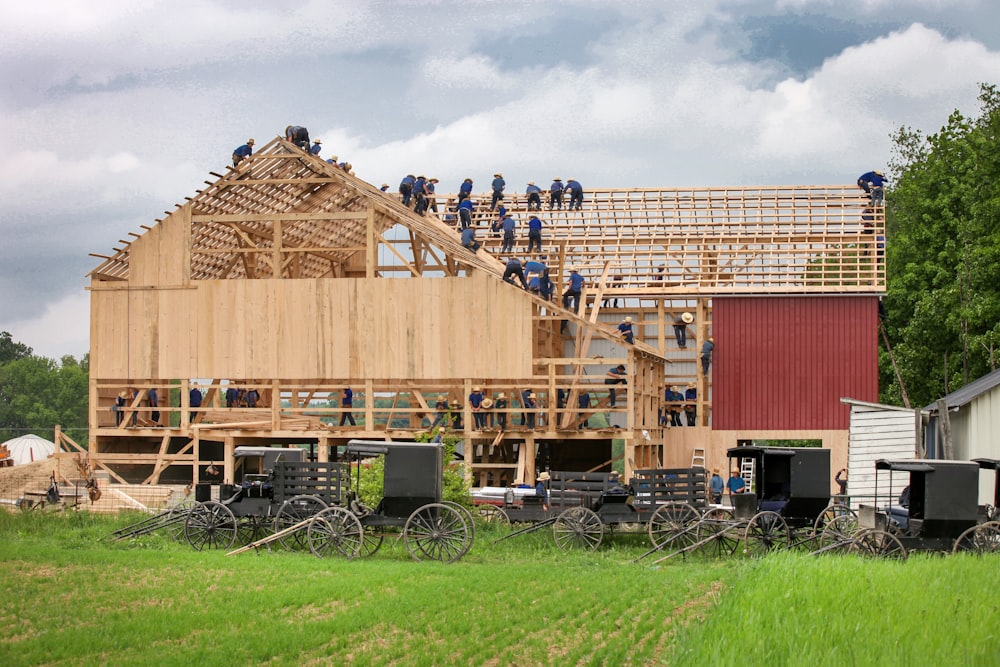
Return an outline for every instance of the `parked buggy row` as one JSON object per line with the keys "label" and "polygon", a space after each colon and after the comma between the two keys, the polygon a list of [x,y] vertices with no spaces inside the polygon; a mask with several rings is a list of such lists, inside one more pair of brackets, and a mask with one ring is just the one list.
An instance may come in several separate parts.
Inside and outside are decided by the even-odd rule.
{"label": "parked buggy row", "polygon": [[[309,550],[317,556],[351,558],[374,555],[389,532],[399,537],[415,560],[457,561],[470,549],[474,538],[473,518],[465,507],[442,500],[443,449],[439,444],[379,442],[352,440],[344,450],[342,462],[306,462],[300,449],[238,448],[235,453],[240,483],[219,485],[219,500],[210,499],[208,485],[200,486],[203,496],[115,532],[114,537],[121,540],[166,528],[198,550],[238,548],[231,553],[277,544],[292,550]],[[384,470],[383,498],[374,509],[360,504],[350,474],[353,466],[360,476],[361,461],[382,457]]]}

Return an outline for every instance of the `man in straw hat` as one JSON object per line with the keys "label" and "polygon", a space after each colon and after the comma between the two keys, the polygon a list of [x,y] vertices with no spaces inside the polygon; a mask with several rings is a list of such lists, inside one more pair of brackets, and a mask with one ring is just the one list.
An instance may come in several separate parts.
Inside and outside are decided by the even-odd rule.
{"label": "man in straw hat", "polygon": [[495,210],[497,203],[503,200],[503,192],[505,188],[505,181],[503,178],[502,173],[498,172],[494,174],[494,178],[491,185],[492,191],[492,198],[490,210]]}
{"label": "man in straw hat", "polygon": [[546,486],[546,483],[550,481],[551,477],[547,471],[543,471],[536,477],[535,494],[537,496],[543,498],[543,509],[548,511],[547,499],[548,501],[548,494]]}
{"label": "man in straw hat", "polygon": [[527,206],[529,211],[533,210],[537,211],[541,211],[541,189],[536,185],[534,181],[529,181],[526,188]]}
{"label": "man in straw hat", "polygon": [[703,343],[701,354],[701,365],[703,374],[707,376],[711,364],[714,347],[714,338],[710,337]]}
{"label": "man in straw hat", "polygon": [[497,425],[500,430],[506,430],[507,426],[507,414],[506,410],[508,406],[508,401],[505,392],[500,392],[495,396],[494,406],[496,413],[496,419]]}
{"label": "man in straw hat", "polygon": [[320,139],[314,139],[312,145],[310,149],[310,153],[314,155],[319,155],[322,149],[322,143]]}
{"label": "man in straw hat", "polygon": [[232,157],[234,168],[242,161],[252,155],[254,143],[254,139],[250,137],[245,144],[240,146],[234,150]]}
{"label": "man in straw hat", "polygon": [[679,349],[686,349],[687,329],[687,325],[692,323],[694,319],[693,313],[687,312],[683,312],[675,320],[673,325],[675,336]]}
{"label": "man in straw hat", "polygon": [[634,344],[634,334],[632,322],[633,321],[631,316],[626,316],[617,327],[618,333],[627,344]]}
{"label": "man in straw hat", "polygon": [[555,208],[562,209],[563,205],[563,198],[564,186],[562,182],[562,178],[553,178],[553,182],[550,187],[550,197],[549,210]]}
{"label": "man in straw hat", "polygon": [[493,400],[488,397],[484,397],[481,404],[481,409],[484,416],[485,429],[492,429],[493,425],[493,420],[491,411],[494,405]]}
{"label": "man in straw hat", "polygon": [[481,387],[475,386],[469,396],[468,401],[473,413],[475,430],[483,430],[486,424],[485,415],[482,410],[482,403],[484,399]]}

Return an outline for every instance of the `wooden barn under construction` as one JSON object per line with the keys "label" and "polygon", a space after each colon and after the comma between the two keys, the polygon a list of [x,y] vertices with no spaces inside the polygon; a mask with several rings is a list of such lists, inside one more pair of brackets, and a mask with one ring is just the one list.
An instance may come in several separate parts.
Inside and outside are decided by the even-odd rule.
{"label": "wooden barn under construction", "polygon": [[[725,449],[750,440],[819,440],[845,463],[850,410],[840,398],[876,401],[878,300],[886,285],[878,237],[884,238],[884,217],[854,185],[587,190],[581,210],[542,208],[543,251],[526,255],[526,232],[518,233],[517,257],[545,261],[557,290],[552,302],[502,280],[507,256],[499,253],[501,239],[489,231],[488,197],[480,197],[475,222],[483,247],[475,253],[461,246],[452,196],[437,195],[437,210],[421,216],[389,194],[277,137],[250,158],[211,181],[152,226],[124,241],[91,272],[90,461],[119,481],[155,483],[203,481],[210,466],[232,481],[235,446],[301,445],[319,460],[330,460],[350,438],[408,440],[428,431],[448,403],[446,422],[461,438],[460,452],[475,487],[533,480],[538,469],[609,470],[614,440],[623,441],[625,469],[726,465]],[[559,301],[572,268],[586,279],[579,307],[572,313]],[[494,404],[478,427],[468,398],[476,387]],[[523,194],[505,199],[523,231],[529,215]],[[701,372],[700,350],[710,336],[716,344],[708,373]],[[622,342],[615,326],[631,316],[636,343]],[[620,364],[626,368],[622,384],[606,385],[607,371]],[[695,398],[665,400],[667,388],[694,389]],[[257,392],[258,401],[232,403],[233,389]],[[685,327],[686,348],[677,345],[675,326]],[[674,410],[694,425],[671,425]],[[200,406],[191,405],[192,388],[204,397]],[[342,404],[349,387],[354,404]]]}

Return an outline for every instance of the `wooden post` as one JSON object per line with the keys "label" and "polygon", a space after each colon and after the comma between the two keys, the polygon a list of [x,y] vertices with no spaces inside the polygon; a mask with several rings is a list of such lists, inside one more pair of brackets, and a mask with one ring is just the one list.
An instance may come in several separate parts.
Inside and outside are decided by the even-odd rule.
{"label": "wooden post", "polygon": [[948,405],[944,399],[939,399],[936,404],[939,419],[938,424],[938,430],[940,435],[941,445],[940,457],[946,460],[953,460],[953,446]]}

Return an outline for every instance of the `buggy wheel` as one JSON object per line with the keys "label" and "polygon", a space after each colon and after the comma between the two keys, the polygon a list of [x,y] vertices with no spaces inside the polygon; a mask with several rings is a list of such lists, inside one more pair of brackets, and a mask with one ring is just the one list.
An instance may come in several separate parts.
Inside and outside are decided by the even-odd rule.
{"label": "buggy wheel", "polygon": [[697,531],[695,527],[700,519],[700,514],[694,507],[686,503],[668,503],[658,507],[648,522],[648,533],[653,546],[658,549],[668,544],[674,549],[680,549],[689,546],[697,540]]}
{"label": "buggy wheel", "polygon": [[167,525],[168,533],[174,541],[179,541],[185,538],[185,524],[187,516],[191,509],[199,504],[193,500],[186,499],[170,508],[167,520]]}
{"label": "buggy wheel", "polygon": [[889,532],[875,529],[866,529],[856,535],[852,550],[862,555],[879,557],[897,560],[905,560],[907,556],[907,551],[899,539]]}
{"label": "buggy wheel", "polygon": [[267,522],[261,517],[257,515],[251,515],[249,516],[239,517],[237,521],[237,544],[244,546],[256,541],[268,535],[270,530],[269,522]]}
{"label": "buggy wheel", "polygon": [[783,518],[777,512],[765,511],[757,514],[751,518],[743,534],[746,542],[747,553],[752,556],[762,556],[773,550],[788,548],[791,542],[789,529]]}
{"label": "buggy wheel", "polygon": [[817,553],[846,553],[851,550],[858,532],[858,522],[856,516],[845,514],[834,518],[824,526],[818,540]]}
{"label": "buggy wheel", "polygon": [[484,523],[491,524],[496,524],[509,525],[510,521],[509,516],[503,508],[493,505],[484,504],[477,507],[477,515]]}
{"label": "buggy wheel", "polygon": [[237,526],[235,517],[230,509],[223,504],[213,501],[196,504],[188,513],[184,525],[184,534],[189,544],[196,550],[200,551],[204,549],[228,549],[235,543],[237,532]]}
{"label": "buggy wheel", "polygon": [[705,518],[697,525],[696,544],[701,544],[698,548],[703,555],[714,557],[729,557],[736,553],[741,543],[742,529],[742,524],[734,521],[732,510],[724,509],[717,509],[706,512]]}
{"label": "buggy wheel", "polygon": [[[283,502],[274,519],[274,533],[280,532],[313,517],[323,510],[327,508],[327,503],[317,496],[311,495],[299,495]],[[304,550],[308,548],[308,542],[305,532],[305,526],[276,540],[287,550]]]}
{"label": "buggy wheel", "polygon": [[471,540],[474,541],[475,537],[475,524],[473,515],[469,509],[462,504],[451,501],[441,501],[441,504],[454,508],[462,514],[471,533]]}
{"label": "buggy wheel", "polygon": [[381,529],[375,531],[370,528],[364,531],[360,557],[368,557],[374,555],[380,548],[383,542],[384,535]]}
{"label": "buggy wheel", "polygon": [[1000,551],[1000,522],[993,521],[972,527],[963,532],[956,540],[953,547],[953,553],[967,552],[981,555]]}
{"label": "buggy wheel", "polygon": [[844,517],[853,517],[855,524],[857,523],[857,512],[845,505],[835,504],[830,504],[819,515],[814,523],[813,530],[814,535],[820,536],[827,525],[839,518]]}
{"label": "buggy wheel", "polygon": [[450,506],[442,503],[431,503],[423,506],[414,511],[407,520],[403,530],[403,538],[410,555],[417,561],[429,559],[450,563],[460,559],[471,547],[473,537],[462,513]]}
{"label": "buggy wheel", "polygon": [[553,534],[556,545],[563,550],[568,550],[574,548],[583,548],[589,550],[596,550],[601,543],[603,538],[604,526],[599,516],[590,509],[583,507],[576,507],[565,510],[559,514],[553,526]]}
{"label": "buggy wheel", "polygon": [[310,551],[319,558],[330,557],[339,557],[350,560],[358,556],[362,551],[364,541],[363,528],[357,517],[346,509],[334,506],[323,510],[314,516],[309,523],[306,532],[306,537]]}

